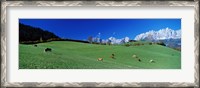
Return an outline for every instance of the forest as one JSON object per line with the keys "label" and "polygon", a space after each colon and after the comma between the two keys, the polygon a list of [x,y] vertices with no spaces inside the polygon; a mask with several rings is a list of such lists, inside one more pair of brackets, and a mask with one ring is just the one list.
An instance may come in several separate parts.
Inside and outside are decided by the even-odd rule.
{"label": "forest", "polygon": [[54,40],[54,41],[59,40],[61,40],[61,38],[57,36],[53,33],[46,30],[44,30],[40,28],[33,27],[28,25],[25,25],[21,23],[19,23],[19,42],[23,44],[31,44],[35,43],[46,42]]}

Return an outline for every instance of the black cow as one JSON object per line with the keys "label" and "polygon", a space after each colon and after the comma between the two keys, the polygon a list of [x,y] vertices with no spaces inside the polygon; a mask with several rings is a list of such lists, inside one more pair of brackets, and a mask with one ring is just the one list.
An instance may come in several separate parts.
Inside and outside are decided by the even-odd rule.
{"label": "black cow", "polygon": [[141,62],[141,59],[138,59],[139,62]]}
{"label": "black cow", "polygon": [[115,54],[111,54],[110,58],[111,57],[113,59],[115,59]]}
{"label": "black cow", "polygon": [[37,47],[37,45],[34,45],[34,47]]}
{"label": "black cow", "polygon": [[51,48],[47,48],[43,51],[47,52],[51,52],[53,50]]}

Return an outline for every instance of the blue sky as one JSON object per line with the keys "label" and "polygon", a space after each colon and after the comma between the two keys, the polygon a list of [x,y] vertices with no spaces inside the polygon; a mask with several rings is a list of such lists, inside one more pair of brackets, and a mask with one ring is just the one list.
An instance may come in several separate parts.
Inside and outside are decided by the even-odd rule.
{"label": "blue sky", "polygon": [[24,24],[27,25],[40,28],[52,32],[58,36],[62,38],[67,38],[71,39],[84,40],[91,36],[95,37],[96,36],[100,33],[102,39],[106,39],[112,36],[119,38],[129,37],[130,39],[134,39],[136,35],[153,30],[158,30],[166,28],[170,28],[174,30],[178,30],[181,29],[181,19],[19,19],[19,22]]}

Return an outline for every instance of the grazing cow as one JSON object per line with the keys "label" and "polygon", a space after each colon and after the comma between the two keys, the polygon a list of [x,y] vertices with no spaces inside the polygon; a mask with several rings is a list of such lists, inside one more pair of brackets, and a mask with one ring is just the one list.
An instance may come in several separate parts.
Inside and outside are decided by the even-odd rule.
{"label": "grazing cow", "polygon": [[51,48],[47,48],[43,51],[46,52],[51,52],[53,50]]}
{"label": "grazing cow", "polygon": [[133,55],[132,57],[137,59],[135,60],[139,60],[137,61],[141,62],[141,58],[140,60],[137,55]]}
{"label": "grazing cow", "polygon": [[98,58],[97,61],[103,61],[103,58]]}
{"label": "grazing cow", "polygon": [[115,54],[111,54],[110,58],[111,57],[113,59],[115,59]]}
{"label": "grazing cow", "polygon": [[35,47],[37,47],[36,43],[34,46]]}
{"label": "grazing cow", "polygon": [[154,63],[156,62],[152,59],[148,62],[153,63]]}
{"label": "grazing cow", "polygon": [[141,59],[138,59],[139,62],[141,62]]}
{"label": "grazing cow", "polygon": [[135,55],[131,56],[134,58],[139,58]]}

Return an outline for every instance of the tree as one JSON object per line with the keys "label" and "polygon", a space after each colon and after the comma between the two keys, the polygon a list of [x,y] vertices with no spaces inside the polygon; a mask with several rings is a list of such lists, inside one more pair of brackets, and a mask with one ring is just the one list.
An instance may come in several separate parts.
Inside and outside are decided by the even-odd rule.
{"label": "tree", "polygon": [[108,40],[107,44],[110,45],[111,45],[111,40]]}
{"label": "tree", "polygon": [[88,38],[88,42],[92,44],[93,38],[94,37],[90,36]]}
{"label": "tree", "polygon": [[103,42],[101,38],[100,40],[100,44],[104,43]]}
{"label": "tree", "polygon": [[164,42],[160,41],[156,43],[159,45],[166,46]]}
{"label": "tree", "polygon": [[43,42],[43,40],[41,36],[40,38],[40,42]]}

